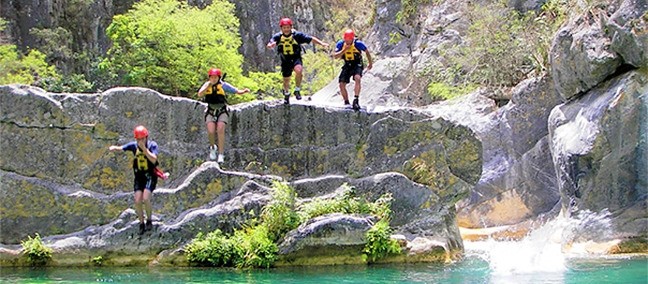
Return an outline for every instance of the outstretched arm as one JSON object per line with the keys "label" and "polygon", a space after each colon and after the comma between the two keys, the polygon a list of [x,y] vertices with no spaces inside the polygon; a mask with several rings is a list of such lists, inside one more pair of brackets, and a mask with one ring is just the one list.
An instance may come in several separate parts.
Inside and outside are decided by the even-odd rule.
{"label": "outstretched arm", "polygon": [[246,89],[238,89],[236,90],[236,94],[242,94],[250,92],[249,88],[244,88]]}
{"label": "outstretched arm", "polygon": [[122,146],[112,145],[110,146],[109,147],[109,151],[114,151],[123,150]]}
{"label": "outstretched arm", "polygon": [[327,47],[329,46],[329,44],[322,41],[316,37],[312,36],[312,41],[322,46]]}

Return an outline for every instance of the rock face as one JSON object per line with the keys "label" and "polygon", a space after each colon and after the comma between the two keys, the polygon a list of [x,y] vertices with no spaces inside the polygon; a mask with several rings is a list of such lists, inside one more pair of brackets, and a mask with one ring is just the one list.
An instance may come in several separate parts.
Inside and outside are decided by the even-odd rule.
{"label": "rock face", "polygon": [[[12,134],[1,141],[0,147],[11,151],[4,152],[0,167],[2,175],[2,200],[13,200],[1,203],[0,240],[12,248],[28,235],[38,233],[56,248],[62,257],[55,265],[66,265],[74,262],[71,250],[82,250],[89,255],[109,255],[118,263],[144,263],[160,252],[179,248],[199,232],[218,228],[228,233],[245,222],[249,210],[258,211],[268,201],[267,186],[275,179],[294,180],[299,195],[315,196],[331,192],[346,182],[369,200],[374,200],[383,193],[390,192],[395,198],[393,227],[408,238],[431,236],[441,238],[449,253],[462,250],[462,243],[456,226],[453,203],[465,196],[481,175],[481,145],[469,129],[413,109],[403,109],[386,112],[357,112],[308,104],[284,106],[277,102],[255,103],[233,107],[227,134],[225,172],[212,162],[202,163],[207,155],[202,110],[204,106],[192,100],[165,96],[150,90],[138,88],[117,88],[98,94],[50,94],[36,88],[11,85],[0,87],[0,104],[14,107],[0,111],[0,132]],[[130,142],[133,126],[144,124],[150,130],[150,138],[159,143],[161,167],[173,175],[155,191],[154,216],[157,228],[151,237],[139,238],[136,234],[136,219],[127,208],[132,206],[130,156],[124,153],[107,152],[107,146]],[[19,260],[10,257],[3,260],[6,265],[20,264]],[[418,171],[434,174],[436,179],[423,179]],[[141,252],[149,257],[136,258]],[[333,173],[343,178],[329,178]],[[365,234],[361,227],[356,234]]]}
{"label": "rock face", "polygon": [[613,74],[632,68],[645,68],[648,64],[648,47],[646,47],[648,40],[646,33],[647,25],[644,13],[648,10],[648,5],[645,1],[617,0],[609,3],[603,7],[605,10],[594,9],[577,18],[561,29],[554,39],[550,53],[553,80],[557,91],[566,100],[572,99],[586,92]]}
{"label": "rock face", "polygon": [[559,104],[561,100],[557,93],[552,91],[550,77],[525,80],[515,88],[510,102],[505,106],[487,115],[486,119],[490,122],[474,128],[479,133],[484,149],[484,168],[482,176],[469,197],[458,204],[459,212],[458,219],[460,226],[471,228],[510,225],[525,221],[547,212],[559,203],[559,195],[548,141],[545,137],[548,133],[547,119],[553,106]]}
{"label": "rock face", "polygon": [[648,187],[647,178],[648,145],[646,139],[648,129],[646,125],[648,102],[645,97],[648,91],[648,77],[646,72],[632,72],[613,80],[609,81],[572,102],[555,108],[550,117],[550,143],[564,209],[573,211],[586,209],[597,212],[607,209],[612,213],[616,233],[622,237],[643,235],[648,229],[648,213],[646,212]]}
{"label": "rock face", "polygon": [[[489,114],[459,112],[460,118],[444,113],[452,121],[465,121],[477,134],[483,144],[483,173],[471,196],[458,204],[458,220],[461,226],[476,228],[521,224],[557,215],[561,211],[568,215],[587,210],[597,212],[609,211],[613,232],[605,237],[620,238],[641,237],[645,235],[647,214],[646,209],[646,145],[645,141],[646,79],[646,16],[647,6],[645,1],[612,1],[571,21],[556,34],[550,53],[551,63],[551,75],[525,81],[516,86],[510,104]],[[488,109],[488,104],[482,104],[481,109]],[[473,101],[459,103],[466,106]],[[530,229],[528,224],[519,227]]]}

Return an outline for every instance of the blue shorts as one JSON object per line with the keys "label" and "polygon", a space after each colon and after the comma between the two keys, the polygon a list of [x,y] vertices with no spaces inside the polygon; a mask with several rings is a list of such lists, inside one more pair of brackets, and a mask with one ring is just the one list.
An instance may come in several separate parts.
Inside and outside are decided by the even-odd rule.
{"label": "blue shorts", "polygon": [[134,191],[143,191],[144,189],[149,190],[151,193],[155,190],[158,178],[154,173],[146,172],[137,172],[135,173],[134,182]]}

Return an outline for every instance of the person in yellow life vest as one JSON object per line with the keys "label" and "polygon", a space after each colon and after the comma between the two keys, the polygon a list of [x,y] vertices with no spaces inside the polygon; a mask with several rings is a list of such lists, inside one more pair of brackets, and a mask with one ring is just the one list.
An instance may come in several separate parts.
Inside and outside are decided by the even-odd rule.
{"label": "person in yellow life vest", "polygon": [[[158,177],[154,171],[158,163],[157,157],[158,155],[158,146],[156,142],[148,139],[149,133],[145,127],[140,125],[134,129],[134,137],[136,140],[120,146],[117,145],[109,146],[109,151],[131,151],[135,156],[133,161],[134,179],[134,190],[135,208],[139,221],[139,235],[153,228],[152,219],[152,209],[151,198],[157,184]],[[144,209],[146,212],[146,225],[144,222]]]}
{"label": "person in yellow life vest", "polygon": [[[221,80],[222,74],[221,69],[211,68],[208,72],[209,80],[202,85],[198,92],[198,97],[204,97],[207,104],[207,108],[205,114],[205,121],[210,145],[209,160],[216,160],[218,151],[218,163],[224,163],[225,129],[229,119],[229,114],[227,107],[226,93],[244,94],[250,92],[249,88],[241,89],[237,89],[228,83]],[[218,138],[218,146],[216,146],[216,138]]]}
{"label": "person in yellow life vest", "polygon": [[301,100],[301,85],[303,74],[303,70],[301,52],[301,44],[307,44],[313,42],[325,47],[330,45],[313,36],[294,30],[292,20],[288,18],[282,18],[279,23],[281,31],[273,35],[267,44],[267,48],[271,49],[277,46],[277,51],[281,59],[281,70],[283,78],[283,87],[284,103],[289,105],[290,90],[290,80],[293,70],[295,73],[295,84],[294,95],[297,100]]}
{"label": "person in yellow life vest", "polygon": [[363,74],[364,64],[362,57],[362,52],[365,52],[368,62],[366,70],[370,70],[372,67],[372,57],[366,45],[361,41],[356,39],[354,31],[349,29],[344,32],[343,40],[337,41],[334,57],[336,59],[342,59],[344,62],[339,78],[339,86],[341,94],[344,100],[344,105],[349,105],[349,100],[346,85],[349,83],[352,76],[355,82],[354,92],[355,96],[352,107],[355,111],[360,109],[359,101],[359,97],[361,89],[361,79]]}

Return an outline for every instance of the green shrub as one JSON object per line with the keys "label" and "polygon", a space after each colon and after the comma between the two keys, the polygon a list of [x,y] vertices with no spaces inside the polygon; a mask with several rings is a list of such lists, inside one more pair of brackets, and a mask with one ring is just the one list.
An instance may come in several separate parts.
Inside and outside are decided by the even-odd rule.
{"label": "green shrub", "polygon": [[248,75],[252,83],[248,86],[251,90],[252,93],[256,94],[258,98],[265,99],[283,99],[282,89],[283,81],[281,73],[277,71],[278,72],[250,72]]}
{"label": "green shrub", "polygon": [[390,238],[391,230],[388,219],[380,219],[366,234],[366,243],[363,251],[364,253],[363,258],[368,262],[374,262],[379,259],[389,255],[401,253],[401,248],[397,241]]}
{"label": "green shrub", "polygon": [[301,222],[302,223],[310,219],[320,216],[332,213],[339,213],[352,214],[356,213],[363,214],[367,214],[371,213],[371,206],[369,202],[356,196],[355,189],[347,184],[346,183],[342,185],[342,193],[331,199],[326,199],[316,198],[311,201],[300,206],[298,212]]}
{"label": "green shrub", "polygon": [[306,95],[311,95],[324,87],[336,78],[342,64],[341,60],[336,60],[325,50],[318,52],[307,52],[303,55],[304,67],[304,82],[307,82],[302,87],[303,92],[302,93]]}
{"label": "green shrub", "polygon": [[267,226],[269,238],[275,241],[282,237],[285,233],[295,228],[299,225],[299,215],[294,211],[297,194],[296,196],[295,190],[286,183],[275,181],[272,187],[272,200],[262,209],[261,218],[261,223]]}
{"label": "green shrub", "polygon": [[44,245],[39,234],[37,233],[34,238],[28,235],[28,239],[24,241],[20,241],[23,248],[23,253],[27,258],[28,263],[34,266],[40,266],[45,264],[51,259],[52,255],[52,249]]}
{"label": "green shrub", "polygon": [[230,240],[234,249],[233,256],[233,264],[239,268],[247,268],[251,267],[258,268],[267,268],[271,267],[277,258],[278,246],[271,240],[268,228],[262,225],[246,228],[236,231]]}
{"label": "green shrub", "polygon": [[218,229],[205,235],[199,233],[191,243],[184,248],[187,256],[187,260],[190,262],[206,266],[226,266],[233,263],[234,247],[231,241],[227,237],[223,235],[221,231]]}
{"label": "green shrub", "polygon": [[[274,182],[272,189],[272,200],[263,208],[259,219],[250,219],[242,229],[237,230],[230,236],[223,235],[219,229],[206,235],[199,233],[185,248],[187,260],[192,263],[204,266],[234,266],[240,268],[248,268],[252,267],[263,268],[271,267],[277,258],[278,247],[276,243],[288,232],[311,218],[330,213],[340,212],[349,214],[358,213],[371,214],[385,220],[389,219],[391,212],[390,207],[392,199],[391,194],[384,194],[374,202],[370,203],[356,196],[354,189],[347,184],[343,185],[343,193],[335,198],[327,200],[317,199],[303,205],[299,211],[295,211],[295,204],[297,196],[294,189],[286,183],[280,182]],[[372,231],[370,249],[370,255],[376,259],[385,251],[380,235]],[[385,222],[387,228],[377,227],[373,230],[389,235],[389,223]],[[386,251],[392,253],[394,249],[387,249]]]}
{"label": "green shrub", "polygon": [[114,16],[111,23],[106,30],[106,35],[111,42],[109,50],[98,67],[115,85],[148,87],[169,95],[193,96],[206,78],[207,70],[212,67],[219,68],[228,74],[227,80],[237,87],[241,84],[243,56],[237,51],[241,44],[241,38],[239,32],[239,20],[234,16],[235,5],[229,1],[217,0],[202,9],[191,6],[185,2],[170,0],[139,0],[125,13]]}
{"label": "green shrub", "polygon": [[91,259],[91,263],[95,266],[99,266],[103,265],[104,260],[103,256],[96,256]]}
{"label": "green shrub", "polygon": [[570,1],[550,0],[545,3],[539,13],[533,11],[523,14],[507,6],[505,0],[486,4],[477,3],[469,4],[464,13],[470,24],[464,37],[465,41],[461,46],[440,47],[441,59],[429,62],[427,69],[420,75],[428,77],[429,82],[427,90],[432,99],[446,99],[471,92],[478,87],[485,87],[496,91],[510,88],[528,77],[541,75],[549,69],[548,55],[553,36],[566,19],[566,12],[571,5]]}

